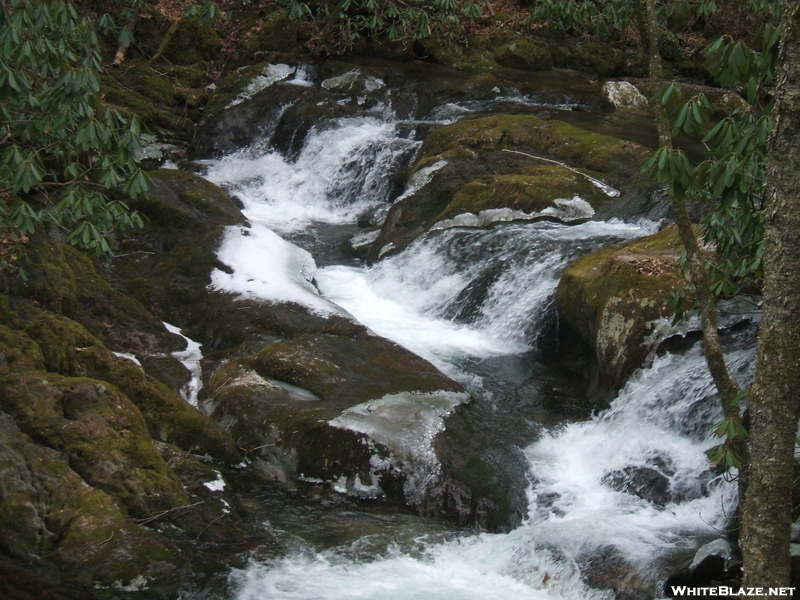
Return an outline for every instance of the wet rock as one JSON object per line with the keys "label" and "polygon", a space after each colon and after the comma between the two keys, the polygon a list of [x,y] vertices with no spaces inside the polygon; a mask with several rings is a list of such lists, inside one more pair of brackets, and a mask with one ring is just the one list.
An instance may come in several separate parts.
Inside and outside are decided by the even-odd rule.
{"label": "wet rock", "polygon": [[444,430],[436,435],[433,447],[442,467],[438,477],[429,485],[419,507],[421,513],[430,518],[446,520],[460,526],[492,531],[508,531],[518,526],[528,514],[527,489],[527,461],[518,446],[498,444],[496,438],[486,433],[484,418],[475,403],[458,405],[446,418]]}
{"label": "wet rock", "polygon": [[495,60],[500,64],[506,67],[523,70],[534,71],[546,71],[551,69],[553,65],[553,60],[551,55],[546,47],[530,39],[519,39],[508,43],[498,48],[494,53]]}
{"label": "wet rock", "polygon": [[637,368],[642,365],[658,341],[658,320],[671,317],[672,309],[663,302],[667,295],[683,287],[685,281],[675,263],[681,250],[675,227],[669,227],[656,234],[616,246],[611,246],[570,263],[561,278],[556,293],[556,306],[565,323],[574,329],[589,347],[593,349],[598,362],[601,381],[617,387]]}
{"label": "wet rock", "polygon": [[732,548],[728,540],[720,538],[706,543],[683,560],[682,566],[671,573],[664,583],[663,588],[667,597],[673,597],[672,586],[705,587],[723,584],[737,587],[741,579],[741,562],[735,560]]}
{"label": "wet rock", "polygon": [[[285,59],[288,63],[262,63],[231,75],[222,82],[209,102],[207,112],[210,116],[197,139],[190,149],[190,157],[203,158],[233,152],[256,142],[268,144],[278,151],[291,156],[299,152],[309,131],[341,118],[360,114],[371,107],[391,106],[400,117],[411,117],[413,102],[404,101],[403,77],[395,68],[375,69],[334,62],[317,66],[303,64],[290,57],[276,56],[278,60]],[[388,79],[396,89],[392,91],[390,101]]]}
{"label": "wet rock", "polygon": [[670,501],[670,480],[664,473],[652,468],[630,466],[607,474],[601,479],[602,483],[614,489],[640,498],[658,507],[662,507]]}
{"label": "wet rock", "polygon": [[603,84],[601,95],[605,104],[616,109],[637,109],[642,110],[647,108],[649,104],[647,98],[632,84],[626,81],[608,81]]}
{"label": "wet rock", "polygon": [[627,561],[616,548],[610,546],[594,550],[591,556],[582,556],[578,561],[583,579],[586,584],[597,589],[613,591],[615,600],[650,600],[655,597],[655,586],[644,578],[636,567]]}
{"label": "wet rock", "polygon": [[350,408],[397,393],[464,392],[460,386],[443,375],[429,363],[391,342],[373,335],[363,334],[355,338],[340,336],[306,334],[266,345],[260,353],[225,365],[215,374],[211,384],[213,416],[234,436],[238,445],[263,462],[262,469],[282,482],[289,482],[299,475],[329,481],[360,476],[363,487],[372,486],[370,471],[375,469],[373,454],[385,460],[388,450],[378,448],[373,452],[363,433],[329,424]]}
{"label": "wet rock", "polygon": [[[474,217],[467,222],[463,219],[452,224],[480,226],[495,220],[546,217],[568,222],[576,217],[563,205],[576,197],[592,205],[581,210],[579,218],[591,217],[592,211],[603,218],[623,215],[634,209],[629,197],[639,196],[647,186],[637,171],[649,154],[645,148],[633,143],[585,131],[559,121],[545,121],[533,116],[515,115],[498,115],[465,120],[441,128],[427,136],[410,172],[409,186],[417,174],[425,174],[426,181],[390,209],[379,236],[373,244],[369,256],[371,260],[399,251],[438,222],[463,215]],[[624,186],[624,197],[620,198],[618,189]]]}

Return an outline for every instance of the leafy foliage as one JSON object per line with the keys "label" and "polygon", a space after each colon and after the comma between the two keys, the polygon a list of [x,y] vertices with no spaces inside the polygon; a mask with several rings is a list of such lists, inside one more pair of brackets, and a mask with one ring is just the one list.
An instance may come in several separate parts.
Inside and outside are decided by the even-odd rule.
{"label": "leafy foliage", "polygon": [[[722,465],[727,469],[734,468],[742,470],[742,461],[735,449],[737,443],[748,439],[748,433],[740,418],[727,418],[714,425],[711,429],[716,437],[725,438],[724,442],[709,449],[707,453],[710,462],[715,466]],[[744,389],[732,400],[732,405],[738,406],[746,400],[750,390]]]}
{"label": "leafy foliage", "polygon": [[[683,151],[661,147],[644,167],[670,186],[670,191],[677,201],[691,200],[711,204],[714,208],[701,223],[704,242],[714,250],[706,265],[710,277],[712,292],[718,297],[728,297],[758,289],[761,283],[764,227],[763,200],[767,143],[773,124],[770,88],[776,75],[779,38],[777,29],[768,25],[762,34],[760,50],[755,50],[725,35],[712,43],[705,51],[712,73],[722,85],[739,90],[746,99],[727,116],[712,125],[712,106],[702,93],[685,101],[677,84],[668,85],[656,98],[672,115],[672,136],[700,136],[708,151],[707,159],[693,167]],[[685,292],[680,292],[671,298],[681,316],[684,308]]]}
{"label": "leafy foliage", "polygon": [[441,39],[452,37],[453,30],[463,18],[474,19],[482,15],[482,3],[469,0],[412,0],[408,1],[380,0],[342,0],[332,7],[325,3],[302,2],[298,0],[283,0],[291,18],[309,19],[323,26],[323,43],[329,42],[345,50],[361,37],[376,37],[385,34],[389,39],[407,42],[434,37]]}
{"label": "leafy foliage", "polygon": [[0,160],[0,227],[6,236],[26,236],[45,222],[62,230],[70,243],[92,250],[98,255],[109,255],[111,250],[106,236],[115,229],[125,230],[142,225],[142,218],[122,201],[109,199],[105,191],[120,186],[131,198],[146,195],[150,178],[139,168],[135,154],[139,147],[140,125],[135,117],[125,118],[115,111],[102,106],[100,91],[101,62],[96,31],[91,22],[79,17],[73,5],[63,0],[3,0],[0,4]]}

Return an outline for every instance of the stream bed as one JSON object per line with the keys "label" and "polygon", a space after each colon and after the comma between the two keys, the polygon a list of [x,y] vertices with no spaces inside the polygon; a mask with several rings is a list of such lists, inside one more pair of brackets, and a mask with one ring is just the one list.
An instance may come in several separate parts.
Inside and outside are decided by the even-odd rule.
{"label": "stream bed", "polygon": [[[348,114],[320,118],[291,150],[272,140],[278,122],[248,146],[205,163],[207,176],[242,202],[249,226],[229,229],[218,255],[228,269],[214,272],[213,287],[274,302],[295,302],[317,312],[350,315],[376,333],[413,351],[465,386],[497,441],[517,446],[525,457],[528,511],[521,525],[505,533],[470,532],[415,516],[319,499],[264,497],[271,516],[264,525],[274,537],[278,558],[253,553],[248,566],[230,574],[229,595],[237,600],[329,599],[408,600],[498,600],[611,598],[622,580],[634,598],[660,596],[659,585],[674,560],[719,535],[735,506],[735,486],[710,471],[705,451],[715,444],[709,429],[721,414],[699,347],[659,355],[650,366],[637,372],[606,409],[597,413],[586,407],[587,381],[554,359],[558,326],[552,295],[568,262],[593,250],[655,232],[660,224],[648,219],[592,220],[569,225],[548,220],[499,222],[483,227],[448,227],[427,233],[401,252],[370,265],[341,253],[340,244],[362,231],[356,224],[367,215],[382,215],[397,197],[396,176],[410,164],[426,131],[471,115],[515,111],[573,120],[586,128],[594,115],[598,130],[641,130],[641,122],[574,108],[583,102],[563,92],[535,94],[529,81],[518,93],[490,102],[447,102],[410,112],[393,105],[394,91],[375,76],[361,81],[365,92],[385,94]],[[261,83],[330,88],[342,82],[317,81],[304,70],[284,66],[274,69],[274,81]],[[732,339],[730,358],[737,377],[746,382],[755,360],[744,339]]]}

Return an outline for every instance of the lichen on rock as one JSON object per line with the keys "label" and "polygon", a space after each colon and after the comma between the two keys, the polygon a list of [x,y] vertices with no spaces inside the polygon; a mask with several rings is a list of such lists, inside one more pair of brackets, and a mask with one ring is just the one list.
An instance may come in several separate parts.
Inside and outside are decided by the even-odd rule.
{"label": "lichen on rock", "polygon": [[655,341],[649,339],[655,328],[655,321],[672,315],[673,309],[664,303],[667,295],[682,288],[685,283],[676,262],[682,248],[674,226],[653,235],[622,244],[608,247],[573,261],[563,273],[556,292],[556,306],[565,323],[569,325],[593,351],[598,362],[601,379],[613,386],[621,385],[635,369],[641,366],[653,348]]}

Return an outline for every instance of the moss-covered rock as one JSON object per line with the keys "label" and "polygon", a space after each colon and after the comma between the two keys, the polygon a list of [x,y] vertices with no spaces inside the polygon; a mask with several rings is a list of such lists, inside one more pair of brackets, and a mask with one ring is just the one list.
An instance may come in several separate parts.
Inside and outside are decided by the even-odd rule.
{"label": "moss-covered rock", "polygon": [[636,173],[640,164],[648,157],[648,150],[635,143],[583,130],[561,121],[540,119],[529,115],[496,115],[484,118],[463,120],[439,129],[426,138],[420,151],[415,168],[419,168],[424,160],[461,149],[481,150],[506,148],[524,150],[553,156],[572,165],[611,175],[629,176]]}
{"label": "moss-covered rock", "polygon": [[536,71],[546,71],[551,69],[553,65],[553,60],[549,51],[545,46],[530,39],[522,38],[510,42],[500,47],[494,51],[494,58],[500,64],[507,67],[521,70]]}
{"label": "moss-covered rock", "polygon": [[658,233],[620,245],[610,246],[572,262],[563,274],[556,292],[556,306],[563,320],[578,333],[585,343],[594,350],[599,366],[601,379],[613,386],[623,383],[632,372],[643,364],[656,340],[651,338],[657,327],[656,320],[672,316],[672,309],[663,302],[667,295],[682,288],[685,282],[675,262],[681,250],[676,228],[670,227]]}
{"label": "moss-covered rock", "polygon": [[[419,176],[426,169],[434,171],[425,185],[393,206],[369,252],[369,259],[375,260],[389,252],[400,251],[438,221],[462,214],[504,208],[526,213],[546,208],[559,198],[570,199],[577,195],[590,202],[595,210],[602,211],[602,217],[624,216],[635,197],[648,197],[649,184],[639,171],[650,152],[639,144],[583,130],[563,122],[540,119],[530,115],[497,115],[465,120],[437,129],[425,139],[414,164],[409,171],[409,177]],[[603,193],[582,173],[622,190],[622,198],[613,198]]]}
{"label": "moss-covered rock", "polygon": [[553,201],[557,199],[571,198],[576,195],[586,200],[602,200],[600,190],[585,178],[560,166],[548,165],[523,169],[520,174],[506,175],[489,175],[472,181],[460,188],[442,213],[437,216],[435,220],[451,219],[456,216],[465,213],[478,214],[482,211],[501,208],[506,208],[532,215],[554,205]]}
{"label": "moss-covered rock", "polygon": [[[80,323],[88,332],[115,350],[135,353],[142,352],[158,353],[183,349],[183,340],[166,330],[161,322],[157,319],[138,302],[114,289],[97,272],[90,258],[73,247],[61,244],[44,234],[31,237],[27,253],[26,278],[12,281],[9,286],[12,296],[28,299],[56,314]],[[54,317],[51,323],[35,324],[29,322],[35,313],[37,319],[51,319],[43,313],[31,312],[25,305],[17,303],[12,309],[10,305],[0,307],[8,324],[17,323],[15,328],[22,329],[30,325],[51,339],[43,340],[43,346],[53,359],[66,360],[65,356],[55,357],[56,349],[72,340],[80,347],[88,340],[67,331],[70,327],[64,320]],[[48,334],[47,327],[54,327],[53,331]],[[63,334],[65,340],[56,339]]]}
{"label": "moss-covered rock", "polygon": [[50,381],[43,381],[39,375],[30,375],[13,380],[6,378],[1,381],[0,409],[13,417],[22,431],[46,446],[64,452],[72,468],[90,485],[112,496],[128,515],[140,518],[147,517],[156,512],[188,503],[188,498],[172,472],[155,449],[141,414],[129,400],[106,382],[91,379],[50,377]]}
{"label": "moss-covered rock", "polygon": [[235,464],[239,459],[239,454],[230,437],[212,420],[182,399],[178,394],[145,373],[137,365],[126,359],[117,357],[101,348],[88,348],[81,355],[81,362],[88,375],[111,383],[119,388],[142,412],[150,434],[154,439],[176,445],[184,450],[200,454],[206,454],[226,462]]}
{"label": "moss-covered rock", "polygon": [[636,76],[641,77],[646,75],[646,58],[642,52],[636,53],[636,49],[632,49],[628,52],[618,46],[593,39],[578,40],[569,38],[565,39],[552,40],[549,44],[554,67],[574,69],[583,72],[594,72],[600,77],[606,78],[617,76]]}
{"label": "moss-covered rock", "polygon": [[[162,590],[185,562],[178,552],[157,534],[141,527],[129,520],[111,496],[90,486],[72,469],[66,456],[59,451],[37,444],[20,430],[9,415],[0,412],[0,546],[4,555],[23,564],[37,564],[42,571],[50,574],[49,568],[57,568],[73,582],[66,590],[76,585],[87,588],[96,586],[127,585],[137,577],[158,578]],[[4,589],[14,597],[15,592],[27,594],[38,587],[20,564],[12,578],[4,579]],[[5,558],[3,567],[8,568],[8,562]]]}
{"label": "moss-covered rock", "polygon": [[365,332],[354,338],[327,334],[303,334],[267,345],[252,360],[253,367],[260,374],[290,383],[310,391],[327,401],[326,406],[335,411],[389,394],[401,392],[463,391],[460,386],[442,374],[436,367],[393,342]]}

